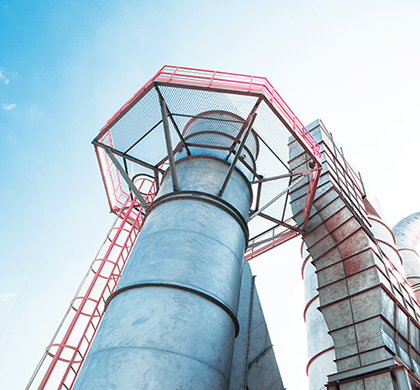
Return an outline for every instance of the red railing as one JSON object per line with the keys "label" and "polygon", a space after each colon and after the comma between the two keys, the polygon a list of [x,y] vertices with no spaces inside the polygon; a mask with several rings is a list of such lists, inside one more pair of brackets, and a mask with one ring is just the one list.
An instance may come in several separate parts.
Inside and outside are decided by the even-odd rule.
{"label": "red railing", "polygon": [[316,170],[312,172],[309,183],[308,188],[308,190],[303,209],[304,217],[304,224],[302,228],[304,230],[306,229],[308,221],[310,216],[311,210],[315,196],[320,176],[321,172],[320,170]]}
{"label": "red railing", "polygon": [[[114,291],[123,269],[139,233],[143,222],[143,210],[136,200],[128,196],[126,200],[122,206],[113,226],[110,230],[103,245],[97,255],[70,305],[66,314],[52,340],[47,348],[26,389],[71,389],[92,342],[104,313],[106,300]],[[156,193],[155,182],[147,177],[143,178],[138,177],[135,184],[140,188],[146,184],[149,190],[145,196],[147,202],[151,203]]]}
{"label": "red railing", "polygon": [[[248,247],[245,253],[244,257],[247,262],[266,252],[292,239],[300,234],[300,232],[284,226],[277,226],[273,228],[253,239],[248,241]],[[287,220],[286,222],[290,223],[292,220]]]}
{"label": "red railing", "polygon": [[[100,131],[100,143],[108,144],[113,148],[110,129],[117,118],[125,114],[138,99],[149,90],[153,82],[158,82],[176,85],[181,85],[218,90],[235,91],[243,93],[262,93],[289,125],[292,132],[307,148],[321,167],[320,146],[267,79],[262,77],[215,71],[204,70],[185,67],[164,66],[112,117]],[[106,169],[101,168],[112,210],[121,208],[120,196],[125,198],[126,194],[123,189],[118,173],[114,179],[115,169],[102,149],[98,148],[100,164],[106,165]],[[305,216],[308,217],[315,189],[313,184],[317,184],[320,172],[313,173],[307,200],[305,204]],[[109,191],[113,192],[113,197],[109,196]]]}
{"label": "red railing", "polygon": [[[111,210],[120,209],[125,201],[129,197],[128,193],[124,191],[123,186],[120,175],[118,171],[114,165],[105,151],[101,148],[95,147],[95,148],[100,166],[102,175],[110,204]],[[113,148],[114,146],[112,137],[111,133],[107,133],[101,138],[101,142],[106,145],[108,145]],[[109,196],[112,194],[114,196]]]}
{"label": "red railing", "polygon": [[[154,81],[170,83],[177,83],[196,86],[206,88],[223,89],[251,93],[262,93],[282,115],[294,132],[312,151],[314,156],[318,159],[320,158],[320,147],[291,109],[266,78],[262,77],[223,72],[189,68],[184,67],[164,66],[149,82],[144,88]],[[133,98],[142,92],[142,88]]]}
{"label": "red railing", "polygon": [[237,74],[233,73],[214,71],[184,67],[177,67],[167,65],[163,67],[111,118],[102,129],[100,133],[108,129],[115,119],[124,113],[144,91],[148,90],[150,86],[153,82],[161,82],[171,84],[179,84],[212,89],[224,89],[230,91],[235,91],[249,93],[262,93],[287,122],[295,136],[297,136],[308,148],[315,159],[320,163],[320,147],[314,139],[284,100],[278,93],[269,81],[264,77]]}

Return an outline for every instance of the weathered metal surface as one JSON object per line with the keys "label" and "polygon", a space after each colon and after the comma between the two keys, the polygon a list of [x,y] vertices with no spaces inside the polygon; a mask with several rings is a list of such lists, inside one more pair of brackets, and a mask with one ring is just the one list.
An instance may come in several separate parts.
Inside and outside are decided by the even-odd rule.
{"label": "weathered metal surface", "polygon": [[[143,219],[147,218],[138,246],[115,292],[112,291],[124,268],[118,264],[108,276],[114,286],[99,291],[95,300],[88,299],[101,307],[92,313],[95,322],[85,326],[80,335],[81,343],[88,342],[83,351],[64,342],[57,347],[69,349],[72,357],[69,361],[56,353],[53,360],[67,363],[66,373],[59,385],[71,389],[106,307],[108,312],[75,388],[139,387],[139,380],[144,388],[187,386],[209,388],[226,388],[229,378],[233,339],[239,330],[236,315],[244,249],[249,260],[304,232],[321,168],[319,146],[266,78],[187,68],[165,66],[112,117],[93,141],[111,211],[117,215],[129,212],[128,224],[139,229]],[[299,227],[292,221],[289,201],[290,189],[309,176],[310,180],[303,206],[303,227]],[[247,370],[251,386],[251,380],[276,371],[272,349],[266,346],[260,356],[254,357]],[[157,199],[151,204],[148,190],[138,188],[135,180],[140,177],[147,178],[153,188],[160,191]],[[295,141],[290,147],[299,157],[302,167],[291,172],[287,163],[290,137]],[[122,244],[120,250],[125,260],[132,246],[132,242]],[[42,380],[45,385],[52,376],[55,362]],[[147,363],[140,369],[137,365],[141,360]],[[127,200],[133,200],[127,210]],[[268,386],[278,386],[276,380]],[[76,327],[71,323],[70,332]]]}
{"label": "weathered metal surface", "polygon": [[302,244],[302,252],[303,262],[302,275],[304,280],[305,290],[305,300],[304,319],[306,324],[307,336],[307,345],[308,363],[306,368],[307,374],[310,378],[309,385],[309,390],[319,390],[324,389],[327,381],[327,375],[337,372],[336,364],[334,360],[335,356],[333,340],[328,333],[328,328],[322,313],[317,309],[320,305],[319,299],[317,274],[310,255],[304,242]]}
{"label": "weathered metal surface", "polygon": [[250,390],[284,390],[284,388],[273,350],[272,345],[255,285],[255,276],[253,276],[248,262],[245,262],[242,276],[241,289],[238,313],[238,319],[240,323],[240,332],[235,341],[229,390],[243,390],[247,388]]}
{"label": "weathered metal surface", "polygon": [[[321,122],[315,122],[313,134],[321,146],[324,167],[316,193],[304,240],[312,259],[316,274],[305,264],[307,283],[307,305],[306,316],[310,315],[311,307],[317,300],[315,289],[319,292],[319,309],[322,313],[330,336],[333,341],[337,374],[328,373],[329,368],[320,362],[315,376],[310,376],[311,389],[323,388],[319,378],[320,371],[329,375],[328,389],[400,389],[407,385],[406,377],[415,383],[420,383],[419,326],[420,309],[403,274],[400,256],[395,246],[393,234],[362,194],[361,186],[356,175],[349,175],[350,167]],[[329,345],[325,340],[319,347],[312,340],[309,344],[311,357],[310,366],[317,363],[317,359]],[[307,182],[300,188],[295,188],[291,193],[292,207],[301,208]],[[381,371],[373,372],[370,368],[384,361],[393,356],[395,360]],[[319,338],[318,331],[325,332],[320,325],[310,328],[309,339]],[[298,215],[297,222],[301,223]]]}
{"label": "weathered metal surface", "polygon": [[[154,389],[184,388],[205,389],[228,389],[235,336],[239,331],[237,316],[242,274],[243,258],[247,240],[246,225],[241,224],[248,215],[252,196],[248,180],[238,168],[233,169],[222,198],[218,197],[219,191],[229,169],[229,163],[219,159],[212,150],[207,150],[208,156],[194,155],[197,150],[191,149],[192,156],[174,161],[174,166],[165,176],[156,199],[149,209],[144,225],[115,292],[110,298],[103,321],[76,383],[74,389],[132,389],[140,387]],[[175,171],[175,163],[181,195],[175,191],[171,173]],[[220,127],[219,139],[223,137],[223,127]]]}
{"label": "weathered metal surface", "polygon": [[412,288],[417,301],[420,303],[420,260],[418,251],[420,242],[420,213],[414,213],[403,219],[392,229],[395,236],[396,247],[397,247],[403,262],[403,266],[406,277]]}

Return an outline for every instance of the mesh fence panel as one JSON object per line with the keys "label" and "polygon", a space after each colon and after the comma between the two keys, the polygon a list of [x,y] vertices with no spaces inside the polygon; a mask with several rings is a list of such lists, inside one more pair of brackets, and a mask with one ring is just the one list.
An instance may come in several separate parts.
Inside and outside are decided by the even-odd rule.
{"label": "mesh fence panel", "polygon": [[219,92],[164,86],[158,86],[168,106],[170,112],[174,114],[184,114],[192,117],[204,112],[216,110],[217,111],[227,111],[239,116],[239,117],[246,118],[256,102],[258,98],[254,96],[232,94]]}
{"label": "mesh fence panel", "polygon": [[[129,156],[149,164],[152,168],[130,163],[127,167],[128,175],[143,173],[153,176],[167,158],[167,152],[158,93],[164,98],[168,111],[168,120],[173,149],[178,148],[184,137],[186,144],[207,145],[224,150],[227,157],[235,139],[243,128],[260,96],[253,94],[244,94],[189,88],[167,85],[159,85],[151,89],[120,118],[102,138],[106,144]],[[255,170],[258,176],[252,175],[254,180],[288,174],[308,169],[311,159],[284,124],[268,101],[263,99],[256,110],[257,116],[250,134],[241,155],[242,160]],[[253,184],[254,208],[260,208],[272,202],[262,213],[249,222],[250,238],[254,237],[277,225],[276,220],[284,222],[293,215],[289,205],[287,188],[297,177],[287,177],[262,183],[259,196],[258,184]],[[127,185],[112,171],[112,182],[118,194],[130,192]],[[238,143],[233,149],[235,154],[239,146]],[[273,202],[274,197],[279,198]],[[283,196],[277,197],[283,192]]]}
{"label": "mesh fence panel", "polygon": [[110,130],[114,144],[118,150],[124,152],[128,149],[158,123],[162,120],[158,95],[156,89],[151,89],[148,93],[133,106]]}

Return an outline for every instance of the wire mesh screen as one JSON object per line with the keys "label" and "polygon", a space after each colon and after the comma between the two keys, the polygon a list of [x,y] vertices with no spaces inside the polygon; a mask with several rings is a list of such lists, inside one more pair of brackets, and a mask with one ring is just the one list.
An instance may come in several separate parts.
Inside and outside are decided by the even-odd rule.
{"label": "wire mesh screen", "polygon": [[[314,156],[309,147],[305,146],[300,133],[293,131],[294,122],[299,123],[295,115],[292,125],[288,121],[258,86],[260,92],[252,91],[251,87],[246,91],[227,88],[214,90],[195,81],[196,74],[187,77],[188,84],[171,83],[172,77],[166,82],[161,82],[158,75],[114,117],[94,141],[98,146],[110,148],[130,178],[141,173],[154,177],[159,184],[168,165],[168,154],[166,146],[161,104],[166,106],[170,136],[174,154],[187,149],[196,150],[202,148],[219,149],[218,155],[230,163],[236,154],[244,136],[245,131],[253,115],[257,114],[250,134],[240,154],[238,164],[248,170],[253,193],[249,224],[250,240],[263,239],[279,227],[292,228],[297,226],[291,220],[292,214],[288,198],[290,189],[306,175]],[[112,208],[117,210],[123,198],[130,192],[129,186],[120,177],[117,169],[104,157],[104,179]],[[299,156],[298,160],[292,157]]]}

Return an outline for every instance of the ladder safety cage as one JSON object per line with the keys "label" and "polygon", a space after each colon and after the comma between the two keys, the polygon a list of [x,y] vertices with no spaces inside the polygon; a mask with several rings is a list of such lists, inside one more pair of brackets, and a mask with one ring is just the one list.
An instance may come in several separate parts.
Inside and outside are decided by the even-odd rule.
{"label": "ladder safety cage", "polygon": [[[39,363],[25,390],[36,389],[71,389],[89,349],[104,313],[107,299],[113,293],[139,233],[144,219],[143,208],[130,194],[126,194],[126,200],[120,207],[115,220],[104,241],[75,295],[65,315]],[[146,199],[149,204],[153,201],[156,191],[154,179],[147,177],[136,176],[133,181],[144,194]]]}

